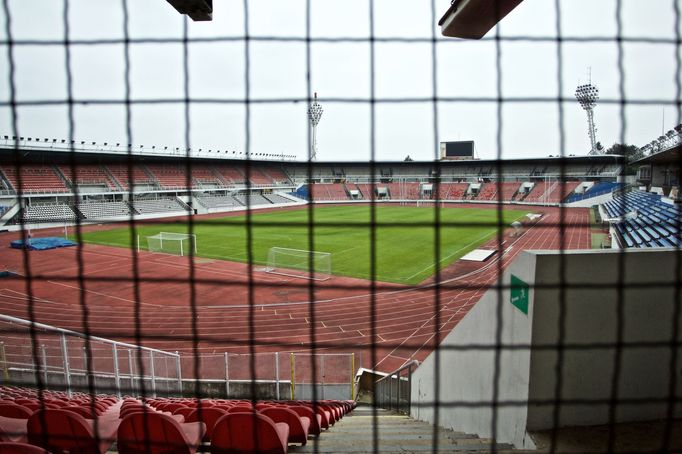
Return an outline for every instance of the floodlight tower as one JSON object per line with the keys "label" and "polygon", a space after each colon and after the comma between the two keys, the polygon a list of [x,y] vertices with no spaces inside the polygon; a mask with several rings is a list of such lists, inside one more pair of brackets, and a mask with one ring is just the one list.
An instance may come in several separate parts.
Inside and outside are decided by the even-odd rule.
{"label": "floodlight tower", "polygon": [[313,103],[309,106],[308,111],[308,117],[311,124],[312,130],[312,138],[310,159],[313,161],[316,159],[317,151],[317,145],[316,132],[317,126],[321,118],[323,112],[323,108],[317,101],[317,94],[315,91]]}
{"label": "floodlight tower", "polygon": [[578,86],[575,92],[575,96],[581,107],[587,112],[588,126],[588,132],[591,144],[591,149],[589,153],[591,155],[601,154],[601,151],[597,149],[596,130],[594,122],[594,109],[599,98],[599,89],[590,83],[592,82]]}

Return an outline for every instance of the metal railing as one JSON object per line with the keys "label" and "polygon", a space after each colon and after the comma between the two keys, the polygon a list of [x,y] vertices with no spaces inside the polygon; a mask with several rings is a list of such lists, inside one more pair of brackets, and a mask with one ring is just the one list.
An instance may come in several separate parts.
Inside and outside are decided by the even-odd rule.
{"label": "metal railing", "polygon": [[39,323],[32,323],[23,319],[0,314],[0,369],[4,380],[13,384],[35,386],[40,378],[44,387],[63,389],[70,395],[73,390],[87,391],[91,385],[95,388],[95,392],[136,395],[143,386],[149,395],[166,394],[182,394],[182,382],[180,354],[124,343]]}
{"label": "metal railing", "polygon": [[411,381],[413,372],[419,365],[419,361],[412,360],[384,377],[375,382],[375,388],[374,401],[377,406],[383,408],[397,411],[406,414],[410,414],[411,398]]}

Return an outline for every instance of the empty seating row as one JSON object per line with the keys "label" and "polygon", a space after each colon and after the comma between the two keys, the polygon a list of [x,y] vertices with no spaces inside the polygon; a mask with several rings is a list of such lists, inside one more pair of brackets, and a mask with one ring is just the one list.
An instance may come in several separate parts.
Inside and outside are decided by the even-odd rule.
{"label": "empty seating row", "polygon": [[76,213],[67,205],[58,203],[56,204],[30,205],[24,208],[21,215],[24,221],[28,223],[70,222],[74,221],[77,217]]}
{"label": "empty seating row", "polygon": [[[15,166],[7,165],[2,165],[0,170],[9,182],[15,192],[19,192],[21,186],[21,192],[28,193],[45,193],[52,192],[61,193],[69,191],[52,166],[40,165],[22,165],[18,171]],[[19,183],[19,178],[21,178],[21,185]]]}
{"label": "empty seating row", "polygon": [[111,201],[107,202],[91,202],[81,203],[76,206],[77,210],[87,219],[105,219],[114,217],[129,216],[130,214],[130,210],[129,206],[126,202],[118,201]]}
{"label": "empty seating row", "polygon": [[260,194],[238,194],[233,197],[242,205],[245,206],[249,205],[251,206],[264,205],[268,205],[272,203]]}
{"label": "empty seating row", "polygon": [[136,199],[130,202],[135,211],[140,214],[160,213],[175,212],[184,212],[188,209],[180,203],[176,198],[160,198],[158,199]]}
{"label": "empty seating row", "polygon": [[75,169],[75,174],[72,170],[71,166],[65,165],[59,165],[59,170],[70,183],[81,185],[92,184],[103,185],[108,189],[114,191],[119,189],[109,176],[104,169],[99,166],[91,165],[78,165]]}
{"label": "empty seating row", "polygon": [[601,206],[608,219],[614,224],[623,245],[627,247],[645,248],[650,247],[682,247],[682,237],[680,233],[680,221],[682,213],[677,206],[663,202],[660,195],[639,191],[634,191],[629,193],[619,195]]}
{"label": "empty seating row", "polygon": [[40,397],[34,391],[10,387],[0,387],[0,443],[21,443],[10,452],[33,452],[29,447],[21,451],[21,446],[36,446],[54,453],[73,452],[104,453],[116,442],[118,452],[123,454],[147,452],[164,453],[193,453],[203,445],[213,452],[235,452],[252,453],[261,452],[286,453],[290,444],[306,445],[309,436],[317,436],[332,426],[355,407],[354,401],[246,401],[217,399],[205,400],[182,398],[171,398],[139,400],[134,398],[118,399],[111,396],[92,396],[76,393],[71,398],[60,392],[44,391]]}

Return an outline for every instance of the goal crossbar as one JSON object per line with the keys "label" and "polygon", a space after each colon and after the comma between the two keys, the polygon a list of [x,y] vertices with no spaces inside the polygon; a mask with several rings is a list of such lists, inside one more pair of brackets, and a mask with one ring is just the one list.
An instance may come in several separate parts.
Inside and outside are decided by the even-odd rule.
{"label": "goal crossbar", "polygon": [[[168,232],[159,232],[158,234],[146,236],[147,250],[153,252],[165,253],[184,256],[192,252],[195,256],[197,253],[197,247],[196,234],[192,234]],[[138,234],[138,240],[137,249],[140,250],[140,238]]]}

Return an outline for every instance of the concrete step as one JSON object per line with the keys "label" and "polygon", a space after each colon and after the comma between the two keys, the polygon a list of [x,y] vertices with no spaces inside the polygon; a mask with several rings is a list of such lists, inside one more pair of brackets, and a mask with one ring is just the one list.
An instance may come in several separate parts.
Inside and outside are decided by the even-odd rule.
{"label": "concrete step", "polygon": [[371,407],[361,405],[328,430],[322,433],[318,440],[310,440],[305,447],[290,446],[289,453],[338,453],[371,452],[386,453],[465,452],[487,452],[505,450],[510,450],[512,446],[501,444],[494,445],[491,440],[482,439],[475,435],[439,428],[435,432],[433,426],[387,410],[377,409],[375,414]]}

